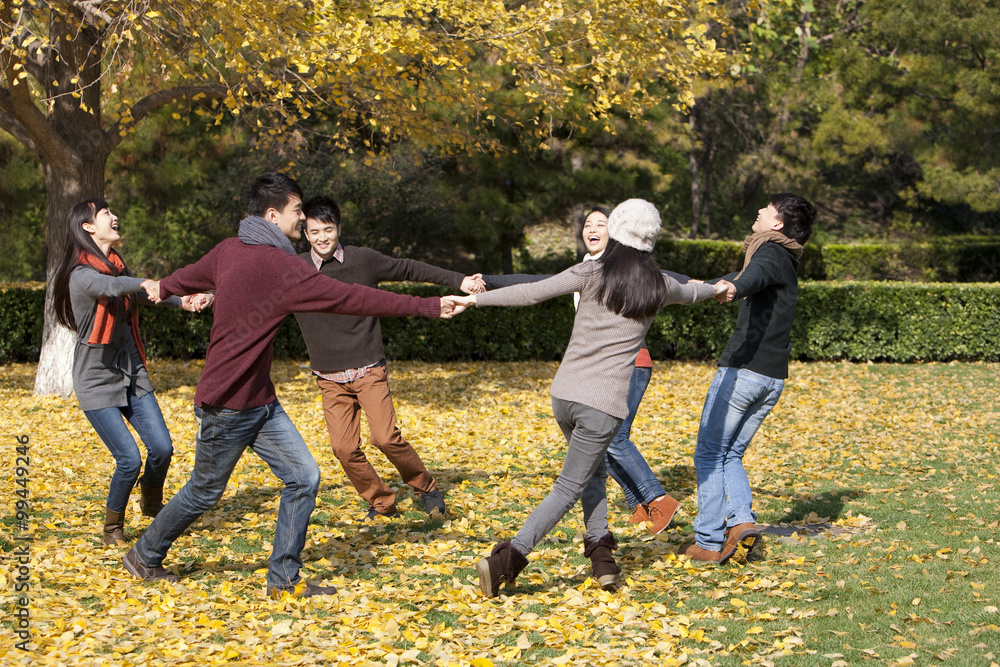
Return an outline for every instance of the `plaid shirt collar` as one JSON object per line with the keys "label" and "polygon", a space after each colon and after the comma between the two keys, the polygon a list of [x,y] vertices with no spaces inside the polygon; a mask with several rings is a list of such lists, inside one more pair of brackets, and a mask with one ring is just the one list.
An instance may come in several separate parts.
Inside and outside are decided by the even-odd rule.
{"label": "plaid shirt collar", "polygon": [[[310,252],[310,256],[314,265],[318,271],[321,268],[325,261],[330,261],[322,259],[311,247]],[[338,242],[337,248],[331,258],[331,259],[335,259],[343,265],[344,259],[344,251],[342,245]]]}

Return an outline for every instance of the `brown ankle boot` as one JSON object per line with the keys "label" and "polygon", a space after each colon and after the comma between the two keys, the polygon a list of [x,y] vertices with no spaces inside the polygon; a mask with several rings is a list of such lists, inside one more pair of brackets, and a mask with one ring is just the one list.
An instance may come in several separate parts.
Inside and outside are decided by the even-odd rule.
{"label": "brown ankle boot", "polygon": [[106,508],[106,513],[105,524],[103,530],[103,542],[105,546],[127,546],[127,542],[124,533],[124,512],[116,512]]}
{"label": "brown ankle boot", "polygon": [[163,487],[150,487],[140,484],[140,510],[142,515],[149,517],[156,517],[163,507],[162,499]]}
{"label": "brown ankle boot", "polygon": [[527,558],[506,540],[497,544],[493,549],[490,556],[479,561],[475,566],[479,577],[481,589],[485,596],[492,597],[498,595],[501,582],[505,582],[509,585],[513,584],[515,579],[528,563]]}
{"label": "brown ankle boot", "polygon": [[593,575],[603,589],[611,589],[616,586],[621,569],[617,565],[612,553],[618,546],[611,532],[607,532],[600,540],[595,541],[584,536],[584,555],[591,559]]}

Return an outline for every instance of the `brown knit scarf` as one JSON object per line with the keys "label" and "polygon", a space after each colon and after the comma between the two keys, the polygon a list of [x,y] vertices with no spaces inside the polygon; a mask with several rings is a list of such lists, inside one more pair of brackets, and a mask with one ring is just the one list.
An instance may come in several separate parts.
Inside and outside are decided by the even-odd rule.
{"label": "brown knit scarf", "polygon": [[740,272],[733,280],[738,279],[743,273],[749,264],[753,255],[764,243],[769,242],[777,243],[790,252],[796,259],[800,259],[803,253],[803,246],[796,241],[786,236],[782,233],[778,231],[769,231],[751,234],[747,236],[744,241],[744,247],[745,257],[743,267]]}

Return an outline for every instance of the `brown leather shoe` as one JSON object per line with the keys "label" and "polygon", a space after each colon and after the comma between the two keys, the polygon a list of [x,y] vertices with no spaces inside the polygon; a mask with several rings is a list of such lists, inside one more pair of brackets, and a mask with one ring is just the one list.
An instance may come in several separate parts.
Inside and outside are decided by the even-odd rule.
{"label": "brown leather shoe", "polygon": [[116,512],[106,508],[106,518],[102,533],[104,546],[116,546],[120,547],[128,545],[124,532],[124,512]]}
{"label": "brown leather shoe", "polygon": [[652,525],[650,532],[654,535],[658,534],[668,527],[679,505],[678,501],[666,493],[665,495],[649,503],[648,508],[648,515]]}
{"label": "brown leather shoe", "polygon": [[595,541],[585,536],[584,541],[584,556],[590,558],[594,578],[604,590],[611,590],[615,588],[622,571],[617,565],[612,552],[618,548],[612,533],[608,532],[599,540]]}
{"label": "brown leather shoe", "polygon": [[138,578],[145,581],[158,581],[163,580],[171,583],[175,583],[179,581],[179,577],[160,566],[149,567],[143,564],[139,561],[134,547],[126,553],[122,560],[124,567],[129,573]]}
{"label": "brown leather shoe", "polygon": [[163,496],[163,487],[150,487],[140,484],[140,510],[142,515],[155,518],[163,506],[162,500]]}
{"label": "brown leather shoe", "polygon": [[[761,533],[759,526],[752,522],[740,523],[730,528],[722,552],[724,556],[720,561],[720,565],[736,555],[738,562],[745,562],[759,538]],[[737,555],[741,546],[745,549],[745,553],[738,556]]]}
{"label": "brown leather shoe", "polygon": [[678,551],[678,554],[689,558],[694,561],[701,562],[707,562],[718,563],[722,555],[722,552],[712,551],[702,548],[692,541],[683,545]]}
{"label": "brown leather shoe", "polygon": [[512,586],[517,576],[528,563],[527,558],[507,541],[502,541],[494,547],[489,557],[482,559],[476,563],[475,568],[479,577],[481,591],[488,597],[496,597],[499,593],[500,585],[505,582],[508,586]]}
{"label": "brown leather shoe", "polygon": [[649,516],[646,508],[643,504],[639,504],[632,510],[632,514],[629,523],[633,525],[649,521]]}

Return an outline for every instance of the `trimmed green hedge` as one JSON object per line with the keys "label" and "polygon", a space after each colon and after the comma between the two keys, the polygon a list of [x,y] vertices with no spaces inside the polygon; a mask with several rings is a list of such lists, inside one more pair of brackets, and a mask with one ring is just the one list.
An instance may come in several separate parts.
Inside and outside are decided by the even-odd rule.
{"label": "trimmed green hedge", "polygon": [[[806,282],[802,284],[792,338],[794,359],[803,360],[887,361],[891,362],[1000,360],[1000,284],[947,284]],[[569,338],[575,312],[569,295],[527,308],[475,308],[449,321],[416,318],[384,318],[381,326],[389,359],[418,359],[427,361],[559,359]],[[712,301],[691,306],[669,306],[655,319],[646,340],[655,359],[714,359],[721,353],[735,325],[736,305],[721,306]],[[146,348],[151,357],[187,358],[204,356],[212,320],[211,313],[193,314],[173,308],[143,308],[140,323]],[[42,289],[7,288],[0,291],[0,363],[37,360],[40,344],[43,296]],[[275,341],[275,357],[306,359],[306,350],[294,319],[287,317]],[[421,296],[445,295],[444,288],[415,285],[391,285],[393,291]]]}
{"label": "trimmed green hedge", "polygon": [[[1000,277],[1000,239],[993,237],[945,237],[922,243],[871,243],[806,245],[799,273],[803,280],[893,280],[939,282],[970,282],[997,281]],[[732,241],[659,239],[656,248],[657,259],[661,267],[695,277],[710,278],[724,275],[742,266],[743,256],[742,243]]]}
{"label": "trimmed green hedge", "polygon": [[44,290],[40,288],[0,286],[0,363],[6,363],[10,361],[37,361],[41,348],[42,326],[44,310]]}

